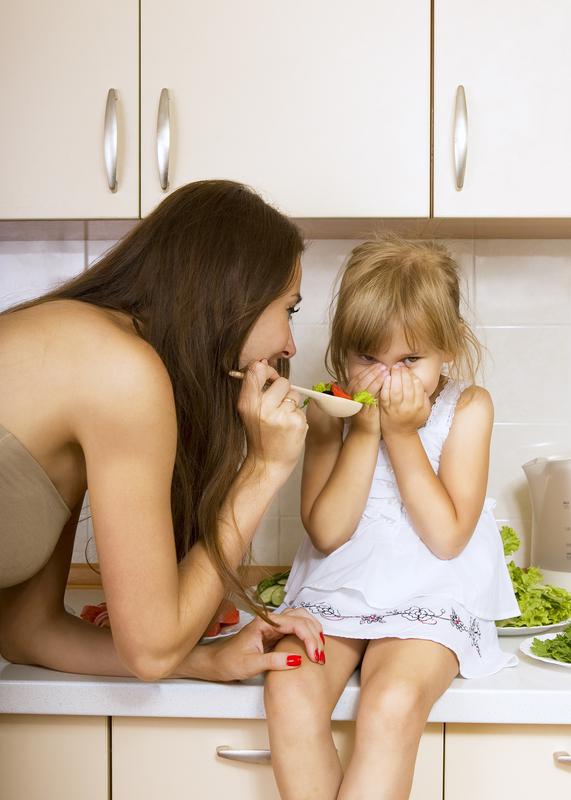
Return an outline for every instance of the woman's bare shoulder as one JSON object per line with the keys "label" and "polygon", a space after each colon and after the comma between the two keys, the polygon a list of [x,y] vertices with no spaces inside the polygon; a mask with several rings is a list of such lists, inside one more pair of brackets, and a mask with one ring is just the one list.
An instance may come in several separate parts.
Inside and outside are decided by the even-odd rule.
{"label": "woman's bare shoulder", "polygon": [[56,300],[13,313],[13,325],[17,327],[19,342],[29,342],[29,351],[34,347],[41,356],[47,380],[52,380],[50,392],[61,392],[61,403],[70,406],[69,413],[100,410],[115,413],[146,405],[160,413],[175,413],[172,386],[166,367],[154,348],[137,334],[128,315],[74,300]]}

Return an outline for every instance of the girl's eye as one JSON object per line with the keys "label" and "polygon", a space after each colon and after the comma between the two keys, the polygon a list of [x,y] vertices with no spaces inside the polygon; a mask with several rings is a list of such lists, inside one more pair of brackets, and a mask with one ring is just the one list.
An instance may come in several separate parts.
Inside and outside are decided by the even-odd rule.
{"label": "girl's eye", "polygon": [[375,361],[374,357],[370,356],[366,354],[360,354],[359,357],[361,360],[366,362],[367,363],[371,363]]}
{"label": "girl's eye", "polygon": [[289,319],[291,319],[293,315],[294,314],[299,312],[300,308],[298,307],[289,307],[287,310]]}
{"label": "girl's eye", "polygon": [[404,359],[403,358],[403,362],[405,363],[405,366],[407,362],[414,363],[418,361],[420,357],[408,357]]}

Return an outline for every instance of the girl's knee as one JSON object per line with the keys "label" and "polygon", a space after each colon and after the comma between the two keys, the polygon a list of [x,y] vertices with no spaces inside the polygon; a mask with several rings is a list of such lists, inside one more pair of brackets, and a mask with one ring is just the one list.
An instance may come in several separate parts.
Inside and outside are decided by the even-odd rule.
{"label": "girl's knee", "polygon": [[408,731],[412,733],[423,729],[430,710],[427,695],[421,683],[407,679],[400,679],[389,683],[370,687],[362,693],[358,716],[359,727],[383,731],[387,733],[392,730]]}
{"label": "girl's knee", "polygon": [[268,721],[274,725],[289,727],[293,725],[298,732],[302,731],[315,733],[320,729],[330,729],[331,709],[327,704],[324,688],[316,678],[308,673],[311,668],[310,664],[308,669],[301,668],[294,671],[274,672],[267,674],[264,690],[264,701]]}

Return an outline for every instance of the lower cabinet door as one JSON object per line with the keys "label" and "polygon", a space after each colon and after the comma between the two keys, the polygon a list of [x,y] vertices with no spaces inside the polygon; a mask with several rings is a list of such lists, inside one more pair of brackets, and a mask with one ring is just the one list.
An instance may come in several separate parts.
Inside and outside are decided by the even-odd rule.
{"label": "lower cabinet door", "polygon": [[102,800],[109,800],[109,774],[108,717],[9,715],[0,715],[0,800]]}
{"label": "lower cabinet door", "polygon": [[447,724],[445,732],[445,800],[505,800],[512,797],[521,800],[536,800],[540,798],[571,798],[571,725],[504,725],[482,724]]}
{"label": "lower cabinet door", "polygon": [[[112,800],[155,800],[162,797],[171,800],[192,800],[206,797],[215,798],[230,797],[234,800],[279,800],[269,759],[267,728],[264,720],[128,718],[114,718],[112,725]],[[443,736],[442,725],[432,724],[427,726],[420,745],[411,800],[442,800]],[[342,762],[346,767],[352,750],[354,729],[354,722],[334,722],[333,735]],[[219,747],[226,748],[223,752],[233,759],[219,757],[216,752]]]}

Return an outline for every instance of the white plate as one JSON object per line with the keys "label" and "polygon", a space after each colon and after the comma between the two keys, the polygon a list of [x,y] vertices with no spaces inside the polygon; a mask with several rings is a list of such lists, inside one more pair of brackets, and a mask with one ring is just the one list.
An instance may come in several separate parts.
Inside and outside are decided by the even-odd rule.
{"label": "white plate", "polygon": [[551,631],[562,629],[571,623],[571,619],[569,619],[555,624],[526,627],[497,627],[497,632],[499,636],[528,636],[532,634],[542,634]]}
{"label": "white plate", "polygon": [[237,633],[246,625],[254,619],[254,615],[248,612],[239,609],[239,622],[230,626],[224,626],[218,635],[210,637],[203,637],[199,643],[204,644],[209,643],[224,638],[235,635]]}
{"label": "white plate", "polygon": [[571,663],[562,662],[554,659],[538,656],[531,651],[531,644],[535,638],[542,640],[554,639],[559,634],[555,633],[551,633],[535,637],[530,637],[524,640],[520,645],[520,651],[533,659],[561,667],[571,668]]}

